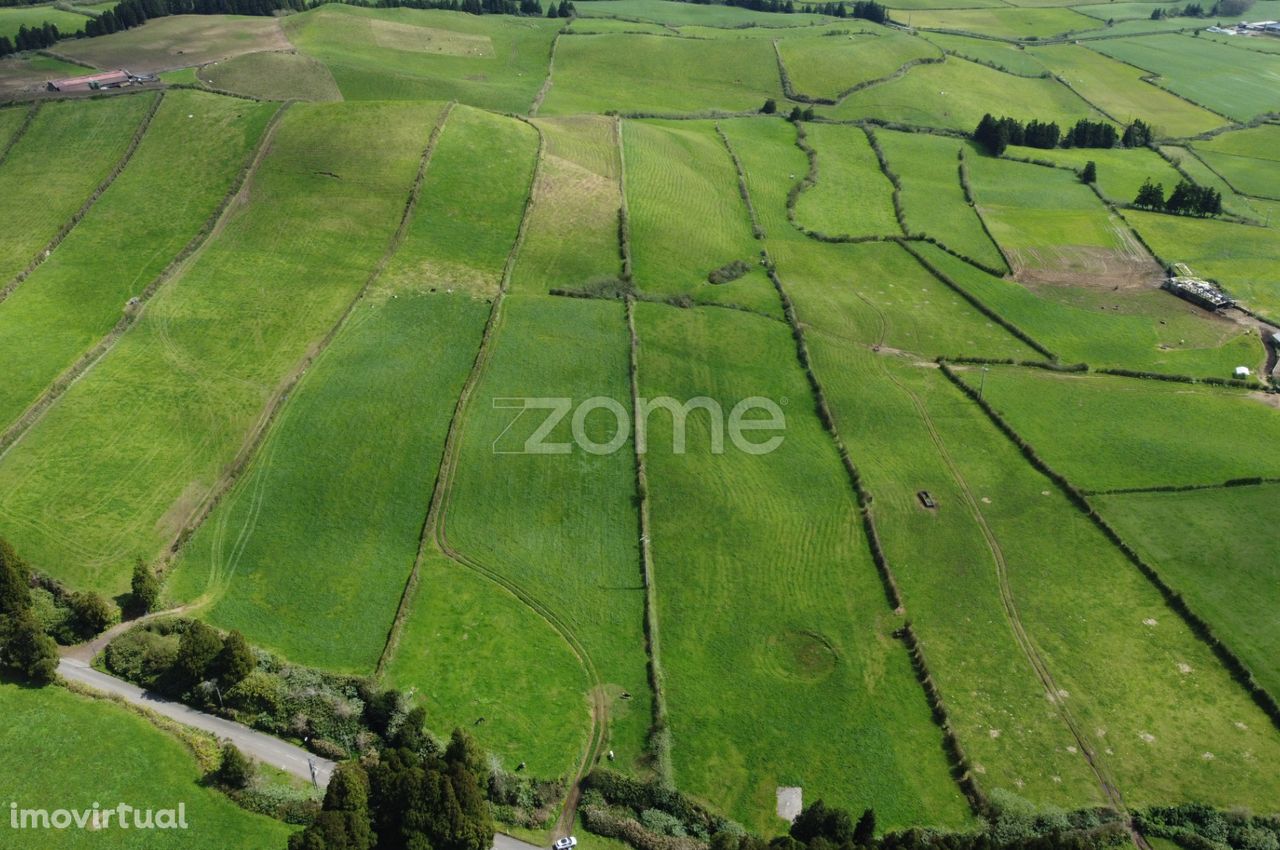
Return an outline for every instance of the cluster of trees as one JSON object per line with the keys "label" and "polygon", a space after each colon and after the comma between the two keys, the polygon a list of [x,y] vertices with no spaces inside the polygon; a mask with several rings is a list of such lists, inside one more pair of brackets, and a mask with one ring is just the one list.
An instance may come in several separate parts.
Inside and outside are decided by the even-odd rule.
{"label": "cluster of trees", "polygon": [[24,25],[20,27],[14,39],[4,35],[0,35],[0,58],[17,52],[44,49],[52,46],[62,37],[58,29],[54,24],[47,22],[40,26],[28,28]]}
{"label": "cluster of trees", "polygon": [[[373,5],[382,8],[393,8],[402,7],[420,9],[434,9],[465,12],[473,15],[498,14],[532,17],[542,16],[544,12],[540,0],[377,0]],[[566,0],[561,4],[551,3],[544,15],[549,18],[568,18],[574,15],[575,11],[571,0]]]}
{"label": "cluster of trees", "polygon": [[[576,10],[571,0],[564,0],[558,7],[554,0],[546,10],[546,17],[551,18],[573,18],[576,14]],[[538,5],[538,0],[531,0],[533,5]],[[525,2],[531,2],[528,0],[522,0],[522,7]],[[537,15],[541,11],[539,6],[538,12],[533,13]]]}
{"label": "cluster of trees", "polygon": [[749,9],[753,11],[792,14],[797,10],[792,0],[783,1],[779,0],[724,0],[725,5]]}
{"label": "cluster of trees", "polygon": [[444,751],[423,729],[425,713],[418,708],[410,714],[375,759],[340,764],[329,783],[321,812],[312,825],[289,838],[288,850],[490,850],[495,830],[483,789],[484,755],[463,731],[456,729]]}
{"label": "cluster of trees", "polygon": [[801,121],[812,121],[815,116],[815,112],[812,106],[802,108],[796,104],[789,113],[787,120],[793,123]]}
{"label": "cluster of trees", "polygon": [[1219,0],[1206,11],[1200,2],[1191,2],[1182,7],[1174,6],[1154,9],[1150,16],[1150,20],[1160,20],[1179,17],[1206,18],[1237,18],[1253,5],[1253,0]]}
{"label": "cluster of trees", "polygon": [[1182,847],[1220,850],[1225,847],[1234,850],[1269,850],[1280,845],[1280,815],[1254,816],[1243,810],[1221,812],[1207,805],[1194,803],[1175,806],[1155,807],[1137,812],[1134,819],[1135,824],[1144,835],[1162,838],[1175,842]]}
{"label": "cluster of trees", "polygon": [[56,676],[58,657],[55,643],[45,632],[33,609],[29,569],[7,542],[0,538],[0,670],[38,684],[50,683]]}
{"label": "cluster of trees", "polygon": [[307,8],[306,0],[123,0],[117,6],[88,21],[83,34],[92,37],[127,30],[145,23],[148,19],[187,14],[226,14],[268,16],[283,10],[302,11]]}
{"label": "cluster of trees", "polygon": [[1199,186],[1185,179],[1181,180],[1166,199],[1163,185],[1147,179],[1139,190],[1133,203],[1136,207],[1182,215],[1207,216],[1216,216],[1222,213],[1222,200],[1220,192],[1210,188]]}
{"label": "cluster of trees", "polygon": [[1041,122],[1034,119],[1025,124],[1011,117],[996,118],[987,112],[972,133],[972,138],[993,155],[1000,156],[1009,145],[1049,149],[1061,146],[1065,148],[1113,148],[1118,142],[1129,148],[1148,144],[1153,136],[1152,127],[1139,119],[1126,126],[1122,135],[1109,122],[1081,119],[1064,133],[1055,122]]}
{"label": "cluster of trees", "polygon": [[1167,18],[1182,17],[1187,17],[1202,18],[1206,16],[1206,12],[1200,3],[1188,3],[1185,7],[1179,7],[1157,8],[1153,10],[1150,16],[1150,20],[1163,20]]}

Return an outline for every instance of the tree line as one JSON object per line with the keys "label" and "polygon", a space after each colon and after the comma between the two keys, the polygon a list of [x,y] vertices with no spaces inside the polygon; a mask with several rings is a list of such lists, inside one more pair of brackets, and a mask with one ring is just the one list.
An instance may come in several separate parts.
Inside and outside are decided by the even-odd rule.
{"label": "tree line", "polygon": [[21,26],[12,41],[8,36],[0,35],[0,58],[18,52],[44,49],[53,45],[62,37],[57,27],[53,23],[46,22],[42,25],[33,27]]}
{"label": "tree line", "polygon": [[970,136],[994,156],[1002,155],[1009,146],[1023,146],[1041,149],[1066,148],[1111,148],[1119,144],[1125,147],[1137,147],[1149,144],[1153,136],[1152,128],[1140,119],[1132,122],[1120,133],[1110,122],[1081,119],[1064,131],[1054,122],[1043,122],[1034,119],[1026,123],[1010,117],[995,118],[991,113],[986,113]]}
{"label": "tree line", "polygon": [[1206,11],[1200,2],[1191,2],[1182,7],[1174,6],[1153,9],[1150,17],[1151,21],[1179,17],[1206,18],[1237,18],[1253,6],[1253,0],[1218,0]]}
{"label": "tree line", "polygon": [[1220,215],[1222,211],[1222,200],[1220,192],[1211,188],[1199,186],[1186,179],[1181,180],[1166,199],[1163,184],[1153,184],[1149,177],[1138,192],[1133,203],[1136,207],[1175,214],[1206,217]]}

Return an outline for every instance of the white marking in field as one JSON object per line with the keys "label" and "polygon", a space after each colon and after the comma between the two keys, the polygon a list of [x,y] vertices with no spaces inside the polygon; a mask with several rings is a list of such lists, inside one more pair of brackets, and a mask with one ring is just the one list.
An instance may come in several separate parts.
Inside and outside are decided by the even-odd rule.
{"label": "white marking in field", "polygon": [[778,817],[789,822],[793,822],[803,809],[802,787],[796,787],[778,786],[776,790],[776,812]]}
{"label": "white marking in field", "polygon": [[1208,761],[1215,759],[1214,753],[1205,751],[1202,755],[1202,759]]}
{"label": "white marking in field", "polygon": [[975,773],[981,774],[985,774],[987,772],[985,766],[981,764],[975,764],[973,768]]}
{"label": "white marking in field", "polygon": [[1144,731],[1139,733],[1140,739],[1149,744],[1154,743],[1156,739],[1155,736]]}
{"label": "white marking in field", "polygon": [[1237,720],[1234,724],[1236,728],[1242,731],[1246,731],[1249,727],[1244,723]]}
{"label": "white marking in field", "polygon": [[1191,666],[1183,662],[1179,662],[1177,665],[1179,672],[1183,674],[1188,674],[1192,672]]}
{"label": "white marking in field", "polygon": [[1057,692],[1057,696],[1061,699],[1066,699],[1070,697],[1070,692],[1064,689],[1059,689]]}
{"label": "white marking in field", "polygon": [[1043,490],[1042,492],[1041,490],[1041,495],[1046,497],[1051,495],[1051,492],[1048,490]]}
{"label": "white marking in field", "polygon": [[1055,775],[1051,777],[1051,778],[1054,783],[1059,783],[1059,785],[1062,781],[1062,777]]}
{"label": "white marking in field", "polygon": [[982,497],[981,501],[985,504],[991,504],[991,499],[988,497]]}
{"label": "white marking in field", "polygon": [[1159,622],[1153,618],[1146,618],[1142,621],[1145,626],[1156,626]]}
{"label": "white marking in field", "polygon": [[989,730],[989,734],[992,739],[999,738],[1001,734],[1001,730],[993,728]]}
{"label": "white marking in field", "polygon": [[1068,745],[1066,748],[1067,752],[1074,755],[1078,753],[1077,747],[1073,745]]}
{"label": "white marking in field", "polygon": [[1096,737],[1100,738],[1104,738],[1107,734],[1107,730],[1103,727],[1099,727],[1095,729],[1095,733]]}

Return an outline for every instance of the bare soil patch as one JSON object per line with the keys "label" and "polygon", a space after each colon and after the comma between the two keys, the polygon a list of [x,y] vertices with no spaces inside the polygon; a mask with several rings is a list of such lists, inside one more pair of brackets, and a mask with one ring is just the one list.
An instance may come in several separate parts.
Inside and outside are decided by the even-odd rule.
{"label": "bare soil patch", "polygon": [[1090,246],[1075,246],[1065,245],[1047,249],[1026,249],[1010,252],[1016,280],[1031,286],[1066,286],[1120,291],[1158,288],[1164,277],[1162,269],[1148,256],[1136,256],[1127,252]]}
{"label": "bare soil patch", "polygon": [[292,49],[277,18],[194,15],[182,15],[151,20],[142,26],[120,33],[58,45],[61,52],[75,60],[103,68],[125,68],[136,73],[155,73],[199,65],[250,53]]}

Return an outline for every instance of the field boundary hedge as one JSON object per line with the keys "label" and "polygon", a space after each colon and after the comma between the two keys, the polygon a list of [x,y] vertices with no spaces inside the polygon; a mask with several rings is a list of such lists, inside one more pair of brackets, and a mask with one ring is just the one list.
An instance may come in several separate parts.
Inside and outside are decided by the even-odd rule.
{"label": "field boundary hedge", "polygon": [[[1172,90],[1159,81],[1162,75],[1124,59],[1107,55],[1098,51],[1087,45],[1082,45],[1093,52],[1104,57],[1136,69],[1141,73],[1140,80],[1161,90],[1172,96],[1217,116],[1232,125],[1239,126],[1241,122],[1215,109]],[[1184,32],[1184,30],[1149,33],[1153,35],[1164,35]],[[1113,36],[1119,38],[1130,38],[1148,33]]]}
{"label": "field boundary hedge", "polygon": [[27,113],[8,141],[0,151],[0,165],[3,165],[9,154],[30,128],[42,104],[39,100],[29,106]]}
{"label": "field boundary hedge", "polygon": [[549,53],[547,75],[535,96],[528,113],[531,118],[536,116],[552,86],[556,53],[560,37],[566,32],[562,29],[556,33],[551,42]]}
{"label": "field boundary hedge", "polygon": [[[652,553],[648,479],[645,458],[638,442],[633,437],[640,558],[644,592],[644,629],[649,678],[653,697],[652,719],[649,737],[649,747],[655,773],[663,787],[675,789],[675,778],[672,757],[672,740],[665,694],[665,674],[661,661],[661,645]],[[640,393],[638,372],[640,342],[634,318],[634,296],[624,298],[629,340],[629,378],[633,416],[639,421]]]}
{"label": "field boundary hedge", "polygon": [[1118,488],[1099,490],[1082,489],[1081,492],[1088,496],[1108,496],[1153,493],[1176,493],[1209,490],[1230,489],[1242,487],[1254,487],[1280,483],[1280,478],[1274,477],[1253,476],[1232,479],[1219,483],[1172,485],[1157,485],[1144,487]]}
{"label": "field boundary hedge", "polygon": [[[1006,250],[994,236],[975,198],[970,181],[965,151],[963,146],[958,149],[958,171],[960,184],[966,201],[975,214],[983,231],[997,250],[1006,265],[1006,271],[995,273],[994,276],[999,277],[1013,273],[1013,264]],[[983,266],[973,263],[978,268],[986,270]]]}
{"label": "field boundary hedge", "polygon": [[632,254],[630,244],[630,230],[629,207],[626,192],[626,163],[621,118],[615,116],[613,131],[619,159],[619,172],[618,181],[620,200],[618,215],[618,233],[622,280],[628,284],[632,282],[633,274]]}
{"label": "field boundary hedge", "polygon": [[241,193],[249,178],[265,156],[281,119],[292,102],[287,102],[278,108],[266,125],[254,149],[250,151],[234,180],[219,204],[198,232],[189,240],[187,244],[136,297],[136,301],[101,340],[54,380],[41,396],[18,417],[0,436],[0,457],[27,430],[38,421],[43,414],[72,384],[109,351],[130,326],[135,322],[146,304],[159,289],[175,277],[182,265],[204,245],[226,214],[234,199]]}
{"label": "field boundary hedge", "polygon": [[788,73],[779,45],[779,39],[774,38],[772,42],[776,58],[782,89],[785,97],[789,100],[801,103],[833,106],[837,104],[836,99],[809,96],[796,91]]}
{"label": "field boundary hedge", "polygon": [[900,178],[892,168],[871,126],[864,123],[859,125],[875,155],[882,173],[892,186],[891,200],[897,222],[904,236],[913,236],[907,224],[904,207],[901,197],[902,187]]}
{"label": "field boundary hedge", "polygon": [[1171,610],[1178,614],[1194,635],[1207,645],[1233,678],[1250,696],[1276,728],[1280,730],[1280,702],[1258,682],[1248,665],[1217,636],[1210,624],[1193,610],[1180,592],[1173,588],[1154,567],[1141,557],[1095,509],[1084,493],[1042,459],[1036,450],[975,390],[952,370],[945,359],[939,359],[939,367],[944,376],[981,409],[1000,432],[1006,436],[1036,470],[1051,480],[1068,499],[1158,590]]}
{"label": "field boundary hedge", "polygon": [[73,215],[60,228],[51,240],[45,245],[19,274],[0,291],[0,305],[45,262],[52,253],[90,211],[100,197],[107,191],[131,160],[147,131],[164,97],[164,92],[160,91],[155,96],[148,110],[141,120],[121,157]]}

